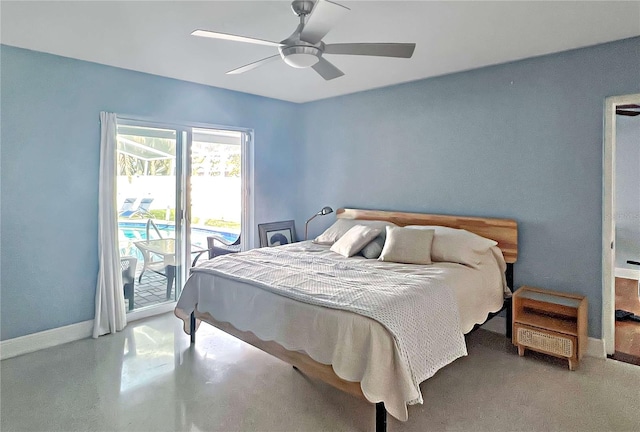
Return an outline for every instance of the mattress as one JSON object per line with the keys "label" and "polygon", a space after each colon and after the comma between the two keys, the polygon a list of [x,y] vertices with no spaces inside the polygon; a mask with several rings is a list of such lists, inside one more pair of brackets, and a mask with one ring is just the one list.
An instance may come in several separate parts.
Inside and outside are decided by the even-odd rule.
{"label": "mattress", "polygon": [[[218,321],[228,322],[240,330],[252,332],[262,340],[277,342],[288,350],[304,352],[319,363],[331,364],[336,374],[346,381],[360,382],[363,394],[371,403],[384,402],[388,413],[401,420],[407,420],[407,404],[422,400],[420,392],[412,382],[412,378],[405,368],[392,335],[382,324],[368,317],[348,311],[304,303],[269,291],[255,285],[219,275],[195,271],[186,283],[176,309],[176,315],[185,321],[185,331],[188,331],[188,316],[196,305],[199,312],[208,313]],[[330,258],[338,263],[359,260],[358,265],[391,272],[416,275],[439,284],[444,284],[452,291],[458,311],[460,331],[467,333],[476,324],[484,322],[490,312],[495,312],[502,307],[505,290],[504,273],[505,264],[499,249],[495,248],[486,254],[475,268],[453,263],[436,263],[426,266],[391,263],[357,257],[346,258],[330,251],[328,246],[314,245],[308,241],[281,247],[292,251]],[[449,357],[442,365],[454,360]]]}

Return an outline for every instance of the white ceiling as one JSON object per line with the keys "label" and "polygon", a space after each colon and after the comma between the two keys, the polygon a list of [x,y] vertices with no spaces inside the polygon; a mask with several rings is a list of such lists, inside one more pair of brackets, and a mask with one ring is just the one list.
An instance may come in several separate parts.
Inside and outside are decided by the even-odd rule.
{"label": "white ceiling", "polygon": [[192,30],[200,28],[278,41],[290,36],[297,24],[297,18],[291,11],[288,1],[153,1],[100,1],[56,2],[1,1],[0,6],[1,24],[0,41],[5,44],[113,66],[296,102],[304,102],[561,51],[640,35],[640,1],[619,2],[609,1],[529,2],[341,1],[352,10],[324,39],[325,43],[348,42],[416,42],[417,46],[413,59],[403,59],[326,55],[327,59],[345,72],[345,76],[326,82],[311,69],[292,69],[279,60],[241,75],[225,75],[226,71],[277,53],[277,48],[189,36]]}

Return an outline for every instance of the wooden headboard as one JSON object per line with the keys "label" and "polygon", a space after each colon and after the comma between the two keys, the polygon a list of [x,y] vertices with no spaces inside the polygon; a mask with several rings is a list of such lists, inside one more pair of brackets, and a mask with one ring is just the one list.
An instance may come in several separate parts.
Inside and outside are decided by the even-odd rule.
{"label": "wooden headboard", "polygon": [[506,262],[511,264],[517,261],[518,249],[518,237],[517,222],[510,219],[503,219],[445,215],[373,210],[341,208],[337,210],[337,218],[365,220],[381,220],[391,222],[399,226],[416,225],[437,225],[466,230],[498,242],[498,246],[502,251]]}

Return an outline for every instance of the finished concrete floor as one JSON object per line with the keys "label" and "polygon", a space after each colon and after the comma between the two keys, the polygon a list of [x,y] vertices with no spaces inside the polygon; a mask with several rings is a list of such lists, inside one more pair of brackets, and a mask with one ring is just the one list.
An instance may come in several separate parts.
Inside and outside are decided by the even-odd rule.
{"label": "finished concrete floor", "polygon": [[[286,364],[205,324],[200,327],[195,348],[191,348],[178,320],[170,313],[130,324],[124,332],[95,339],[87,339],[2,361],[0,373],[0,431],[13,431],[373,431],[374,409],[372,405],[305,377]],[[514,348],[501,336],[480,329],[467,337],[469,355],[447,366],[420,386],[426,403],[409,407],[409,421],[402,423],[390,417],[388,431],[393,432],[458,431],[640,431],[640,367],[609,360],[585,358],[576,372],[569,372],[565,363],[534,354],[518,357]]]}

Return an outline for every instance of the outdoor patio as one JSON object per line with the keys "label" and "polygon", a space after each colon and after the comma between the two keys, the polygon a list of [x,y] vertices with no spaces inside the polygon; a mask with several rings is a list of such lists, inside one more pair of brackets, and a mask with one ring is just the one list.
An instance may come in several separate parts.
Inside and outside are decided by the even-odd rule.
{"label": "outdoor patio", "polygon": [[[134,294],[134,310],[153,305],[156,305],[167,301],[166,298],[166,291],[167,281],[166,277],[152,271],[146,271],[143,276],[141,282],[138,282],[138,278],[142,269],[141,263],[137,264]],[[171,300],[175,300],[175,285],[170,296],[172,296]],[[128,301],[125,297],[125,308],[128,308]]]}

